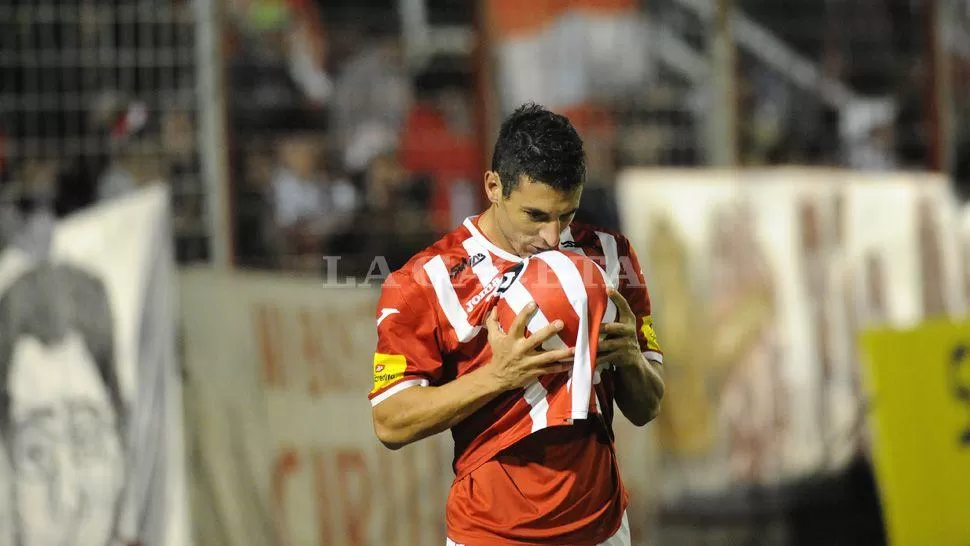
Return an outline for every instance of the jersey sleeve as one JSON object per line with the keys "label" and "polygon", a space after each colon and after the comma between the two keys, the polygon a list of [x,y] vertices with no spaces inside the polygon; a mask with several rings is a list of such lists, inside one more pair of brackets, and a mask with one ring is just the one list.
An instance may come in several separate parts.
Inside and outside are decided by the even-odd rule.
{"label": "jersey sleeve", "polygon": [[373,406],[410,387],[433,385],[440,379],[442,374],[442,357],[438,343],[440,333],[436,315],[421,285],[405,274],[399,272],[388,277],[383,286],[377,309],[377,345],[373,361],[373,386],[368,396]]}
{"label": "jersey sleeve", "polygon": [[619,291],[629,304],[636,318],[637,334],[641,350],[648,359],[663,363],[663,353],[653,326],[653,320],[651,314],[651,304],[649,292],[637,255],[627,239],[618,237],[618,252],[620,263],[620,272],[618,286]]}

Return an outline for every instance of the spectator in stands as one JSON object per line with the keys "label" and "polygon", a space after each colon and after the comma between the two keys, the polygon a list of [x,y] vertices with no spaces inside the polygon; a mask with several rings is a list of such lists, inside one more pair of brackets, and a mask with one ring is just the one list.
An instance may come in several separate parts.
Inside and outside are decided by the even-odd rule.
{"label": "spectator in stands", "polygon": [[840,128],[845,155],[845,165],[850,168],[860,170],[890,171],[898,168],[898,161],[896,155],[894,126],[896,115],[896,106],[894,101],[888,98],[869,98],[856,100],[844,107],[841,113]]}
{"label": "spectator in stands", "polygon": [[282,267],[283,256],[287,247],[283,231],[275,221],[271,187],[274,164],[274,154],[260,147],[255,147],[244,150],[238,150],[232,155],[234,172],[239,173],[238,182],[231,185],[235,192],[233,201],[235,210],[234,249],[236,253],[236,265],[243,267],[263,269],[277,269]]}
{"label": "spectator in stands", "polygon": [[411,83],[405,69],[401,41],[396,27],[382,22],[372,24],[367,28],[357,53],[348,59],[336,77],[329,127],[340,155],[346,155],[351,144],[358,138],[357,132],[377,126],[396,135],[401,128],[411,101]]}
{"label": "spectator in stands", "polygon": [[352,229],[336,239],[330,251],[342,257],[341,271],[361,278],[371,273],[389,272],[401,267],[418,250],[433,242],[434,234],[428,221],[431,184],[427,177],[413,175],[402,167],[397,150],[389,147],[373,158],[364,170],[356,175],[358,185],[366,189],[365,200]]}
{"label": "spectator in stands", "polygon": [[349,226],[358,203],[357,190],[346,180],[331,180],[319,164],[324,151],[318,134],[303,132],[296,132],[281,138],[277,150],[276,167],[272,175],[271,189],[276,223],[283,231],[287,245],[285,252],[287,257],[295,259],[294,266],[301,268],[318,266],[321,253],[325,251],[329,238]]}
{"label": "spectator in stands", "polygon": [[119,93],[109,91],[102,94],[93,107],[91,114],[94,133],[105,145],[107,163],[97,179],[97,199],[101,201],[108,200],[123,196],[135,190],[144,183],[161,176],[157,166],[153,170],[149,165],[150,157],[137,151],[136,141],[140,141],[148,137],[149,112],[147,106],[142,102],[134,100]]}
{"label": "spectator in stands", "polygon": [[279,74],[288,74],[290,81],[306,100],[316,106],[321,106],[327,103],[333,91],[333,84],[326,68],[327,44],[318,7],[315,2],[304,0],[233,0],[229,4],[235,28],[240,32],[241,37],[264,55],[263,59],[283,70]]}
{"label": "spectator in stands", "polygon": [[583,124],[577,126],[583,139],[587,157],[587,178],[579,208],[575,217],[577,221],[613,230],[621,230],[616,191],[616,161],[617,157],[616,130],[612,117],[605,109],[594,108],[586,118]]}
{"label": "spectator in stands", "polygon": [[416,102],[411,106],[401,133],[401,160],[404,168],[413,173],[428,177],[432,183],[431,223],[436,231],[443,233],[479,210],[480,148],[472,108],[471,73],[450,65],[443,59],[436,59],[415,80]]}

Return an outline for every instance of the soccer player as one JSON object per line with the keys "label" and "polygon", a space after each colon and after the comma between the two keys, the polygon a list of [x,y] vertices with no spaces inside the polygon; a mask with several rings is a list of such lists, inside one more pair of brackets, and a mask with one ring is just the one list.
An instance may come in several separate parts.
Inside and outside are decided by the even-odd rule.
{"label": "soccer player", "polygon": [[[531,104],[522,106],[503,122],[483,184],[491,206],[418,254],[385,281],[377,311],[378,344],[374,360],[374,388],[370,393],[375,431],[382,443],[393,450],[450,429],[455,442],[454,479],[446,507],[448,544],[471,546],[535,545],[628,546],[630,541],[626,512],[628,500],[614,452],[613,403],[634,424],[641,427],[656,417],[664,391],[661,353],[652,326],[648,291],[636,256],[627,239],[618,233],[572,222],[580,201],[586,169],[583,142],[567,118]],[[574,347],[543,347],[544,342],[558,336],[564,325],[558,317],[542,317],[535,304],[526,305],[506,330],[500,326],[496,312],[480,313],[480,306],[495,305],[490,293],[501,288],[501,273],[546,250],[583,253],[598,263],[608,280],[618,319],[599,328],[594,391],[600,408],[583,419],[549,423],[544,389],[534,389],[537,379],[573,369]]]}

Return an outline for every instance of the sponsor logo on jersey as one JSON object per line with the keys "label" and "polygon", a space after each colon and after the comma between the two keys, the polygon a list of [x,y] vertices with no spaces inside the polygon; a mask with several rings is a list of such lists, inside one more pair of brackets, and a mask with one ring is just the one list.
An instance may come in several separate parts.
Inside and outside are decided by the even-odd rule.
{"label": "sponsor logo on jersey", "polygon": [[405,357],[401,355],[375,353],[373,366],[374,378],[372,393],[392,384],[403,377],[405,373],[407,365]]}
{"label": "sponsor logo on jersey", "polygon": [[474,267],[486,259],[485,253],[477,253],[470,258],[465,257],[461,258],[459,262],[449,270],[449,274],[452,280],[468,267]]}
{"label": "sponsor logo on jersey", "polygon": [[497,295],[500,295],[507,291],[518,277],[522,270],[522,266],[518,265],[503,275],[502,280],[496,292]]}
{"label": "sponsor logo on jersey", "polygon": [[588,248],[598,249],[602,246],[598,240],[591,241],[579,242],[574,240],[569,240],[565,241],[561,241],[560,246],[565,249]]}
{"label": "sponsor logo on jersey", "polygon": [[500,276],[496,276],[487,284],[474,296],[466,302],[465,306],[466,312],[470,312],[480,303],[505,292],[513,283],[518,277],[522,270],[522,266],[518,265]]}
{"label": "sponsor logo on jersey", "polygon": [[471,312],[477,305],[483,301],[493,292],[498,289],[506,276],[502,276],[497,276],[494,278],[487,284],[474,296],[466,302],[465,307],[466,312]]}

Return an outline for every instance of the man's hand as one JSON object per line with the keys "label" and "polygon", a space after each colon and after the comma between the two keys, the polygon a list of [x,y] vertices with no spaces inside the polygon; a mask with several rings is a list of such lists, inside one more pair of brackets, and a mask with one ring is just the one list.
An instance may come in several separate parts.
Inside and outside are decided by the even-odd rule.
{"label": "man's hand", "polygon": [[493,355],[491,361],[486,366],[503,390],[510,390],[527,386],[539,376],[561,372],[571,369],[573,356],[576,351],[572,348],[548,351],[543,351],[539,348],[543,342],[562,330],[563,324],[562,320],[557,320],[539,330],[529,337],[525,337],[527,324],[538,308],[534,303],[530,303],[515,318],[508,333],[503,332],[497,317],[497,311],[493,309],[486,320],[488,339]]}
{"label": "man's hand", "polygon": [[618,309],[618,321],[601,325],[600,333],[602,338],[598,345],[597,358],[597,366],[611,364],[618,368],[637,366],[644,360],[639,344],[636,327],[636,317],[625,298],[616,289],[610,288],[608,295]]}
{"label": "man's hand", "polygon": [[608,295],[617,307],[618,313],[618,322],[605,324],[600,328],[604,338],[598,345],[597,366],[604,364],[615,365],[617,377],[615,394],[617,406],[630,421],[638,426],[642,426],[655,418],[659,411],[665,388],[660,364],[646,359],[640,348],[636,328],[636,317],[625,298],[616,290],[611,288]]}

